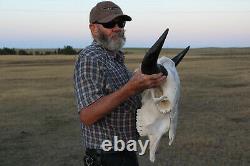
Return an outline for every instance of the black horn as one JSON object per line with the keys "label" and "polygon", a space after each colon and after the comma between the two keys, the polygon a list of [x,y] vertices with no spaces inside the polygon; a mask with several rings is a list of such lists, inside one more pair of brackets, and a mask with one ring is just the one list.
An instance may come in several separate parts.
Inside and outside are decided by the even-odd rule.
{"label": "black horn", "polygon": [[169,30],[170,29],[166,29],[165,31],[155,43],[148,51],[144,57],[141,66],[141,70],[143,74],[154,74],[162,72],[163,74],[167,76],[168,74],[167,70],[161,65],[157,64],[157,60],[158,58],[163,45]]}
{"label": "black horn", "polygon": [[186,54],[188,51],[190,47],[189,45],[188,47],[187,47],[173,58],[172,57],[172,61],[176,64],[174,65],[177,66]]}

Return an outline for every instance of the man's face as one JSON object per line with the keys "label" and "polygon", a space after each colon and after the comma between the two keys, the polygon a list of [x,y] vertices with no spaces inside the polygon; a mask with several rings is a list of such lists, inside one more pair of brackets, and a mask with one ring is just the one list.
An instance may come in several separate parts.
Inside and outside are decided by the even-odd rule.
{"label": "man's face", "polygon": [[116,23],[114,27],[110,28],[105,28],[105,25],[99,24],[95,24],[95,25],[97,29],[96,35],[93,36],[95,40],[105,48],[112,51],[118,51],[122,48],[125,43],[126,39],[124,34],[125,31],[123,27],[121,29]]}

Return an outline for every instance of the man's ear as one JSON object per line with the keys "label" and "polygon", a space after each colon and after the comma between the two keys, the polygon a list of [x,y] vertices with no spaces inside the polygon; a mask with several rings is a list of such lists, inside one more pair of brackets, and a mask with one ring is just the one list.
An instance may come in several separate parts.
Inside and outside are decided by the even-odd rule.
{"label": "man's ear", "polygon": [[97,25],[95,24],[89,24],[89,27],[91,31],[92,35],[96,36],[96,35],[98,31]]}

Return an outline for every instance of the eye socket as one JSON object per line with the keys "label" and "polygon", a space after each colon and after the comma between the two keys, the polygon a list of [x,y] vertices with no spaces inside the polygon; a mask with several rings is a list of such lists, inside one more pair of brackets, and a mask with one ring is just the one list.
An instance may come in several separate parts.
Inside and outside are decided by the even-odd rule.
{"label": "eye socket", "polygon": [[160,86],[159,88],[155,88],[154,91],[154,97],[157,98],[161,98],[159,97],[163,96],[163,90]]}

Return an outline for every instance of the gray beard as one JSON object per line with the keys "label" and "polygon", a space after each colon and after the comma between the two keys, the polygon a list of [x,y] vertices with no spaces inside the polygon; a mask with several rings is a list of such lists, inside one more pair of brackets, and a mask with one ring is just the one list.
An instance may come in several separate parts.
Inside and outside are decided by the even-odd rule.
{"label": "gray beard", "polygon": [[102,31],[98,30],[98,34],[95,38],[96,41],[103,47],[111,51],[116,51],[114,52],[121,50],[121,49],[124,45],[126,40],[126,38],[124,34],[124,31],[118,32],[114,34],[114,35],[110,37],[104,34]]}

